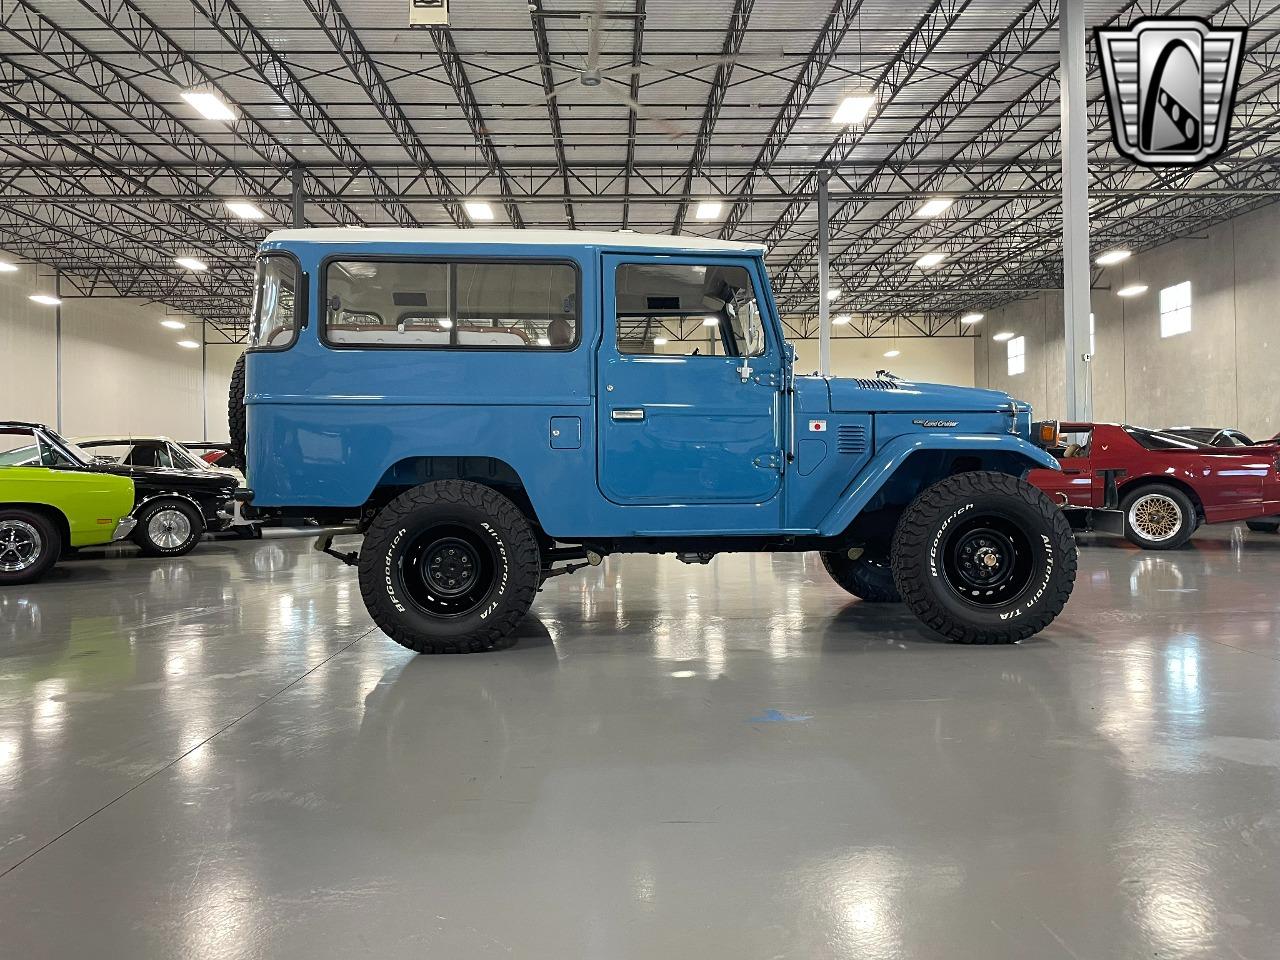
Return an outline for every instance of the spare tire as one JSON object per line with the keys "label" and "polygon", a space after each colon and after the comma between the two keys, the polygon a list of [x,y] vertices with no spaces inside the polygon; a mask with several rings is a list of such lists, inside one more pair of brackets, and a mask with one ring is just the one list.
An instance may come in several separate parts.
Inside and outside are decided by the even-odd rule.
{"label": "spare tire", "polygon": [[230,455],[233,467],[243,472],[246,467],[246,438],[247,434],[245,402],[245,354],[242,353],[235,363],[230,380],[228,402],[228,427],[231,450]]}

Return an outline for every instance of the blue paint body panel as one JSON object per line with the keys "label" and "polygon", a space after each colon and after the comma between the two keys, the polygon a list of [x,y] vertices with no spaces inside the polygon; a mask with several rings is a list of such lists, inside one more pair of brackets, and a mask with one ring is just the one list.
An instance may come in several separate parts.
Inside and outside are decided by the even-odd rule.
{"label": "blue paint body panel", "polygon": [[[380,487],[409,485],[421,458],[495,458],[519,476],[541,526],[552,537],[568,541],[597,538],[809,535],[838,536],[859,512],[883,499],[900,471],[913,469],[913,455],[959,453],[1015,473],[1057,462],[1029,443],[1030,409],[995,391],[898,382],[889,389],[870,388],[853,380],[794,377],[761,255],[742,251],[689,251],[674,237],[670,252],[628,248],[622,236],[617,249],[590,244],[360,243],[359,256],[557,259],[574,263],[580,276],[579,340],[572,350],[467,350],[327,347],[318,335],[321,265],[325,258],[358,251],[333,242],[268,241],[263,252],[284,250],[298,259],[307,287],[308,320],[288,349],[250,350],[246,365],[248,479],[258,507],[359,509]],[[746,379],[735,356],[624,356],[616,348],[612,277],[617,264],[640,260],[742,266],[754,281],[766,334],[763,355],[750,358]],[[616,410],[643,410],[643,419],[614,419]]]}

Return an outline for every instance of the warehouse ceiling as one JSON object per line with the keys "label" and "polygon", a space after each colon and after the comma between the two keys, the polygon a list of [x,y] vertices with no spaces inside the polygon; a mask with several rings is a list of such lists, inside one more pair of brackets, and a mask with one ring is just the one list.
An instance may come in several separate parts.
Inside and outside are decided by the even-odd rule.
{"label": "warehouse ceiling", "polygon": [[[254,247],[272,229],[290,224],[292,186],[302,185],[308,225],[471,225],[467,201],[486,200],[500,225],[696,234],[766,242],[779,301],[795,336],[813,335],[818,301],[815,198],[819,174],[830,172],[834,313],[853,317],[836,335],[963,335],[957,317],[1060,282],[1058,4],[951,0],[451,0],[448,27],[408,29],[409,0],[0,0],[0,249],[58,271],[63,296],[117,294],[142,297],[206,318],[209,340],[240,338],[248,312]],[[1218,161],[1197,170],[1146,171],[1120,158],[1111,144],[1099,72],[1090,48],[1088,94],[1093,247],[1143,249],[1271,201],[1279,189],[1280,2],[1088,3],[1085,22],[1123,24],[1152,13],[1177,13],[1250,28],[1230,145]],[[212,94],[234,112],[231,120],[205,120],[183,93]],[[876,101],[864,120],[845,126],[832,121],[843,100],[869,95]],[[241,220],[225,206],[229,199],[257,205],[265,219]],[[919,216],[922,205],[939,197],[953,202],[935,218]],[[928,251],[946,255],[933,270],[915,264]],[[722,204],[704,220],[695,214],[704,199]],[[202,261],[205,272],[178,266],[179,256]]]}

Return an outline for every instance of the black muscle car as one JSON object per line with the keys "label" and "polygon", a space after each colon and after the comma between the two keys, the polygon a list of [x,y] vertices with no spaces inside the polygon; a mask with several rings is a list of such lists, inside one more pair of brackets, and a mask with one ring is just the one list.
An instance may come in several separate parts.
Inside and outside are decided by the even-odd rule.
{"label": "black muscle car", "polygon": [[40,465],[59,470],[85,470],[131,477],[135,487],[135,504],[132,514],[137,522],[131,537],[144,553],[153,556],[179,556],[190,552],[200,541],[205,531],[221,531],[231,519],[231,497],[238,484],[235,477],[217,472],[99,461],[46,426],[35,423],[9,421],[0,423],[0,429],[30,431],[33,443],[0,454],[0,466]]}

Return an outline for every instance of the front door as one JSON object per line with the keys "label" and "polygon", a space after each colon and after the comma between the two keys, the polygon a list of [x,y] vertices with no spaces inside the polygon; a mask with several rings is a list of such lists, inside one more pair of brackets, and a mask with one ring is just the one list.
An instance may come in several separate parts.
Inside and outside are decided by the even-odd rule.
{"label": "front door", "polygon": [[620,504],[664,504],[764,503],[779,494],[782,474],[782,345],[764,317],[763,279],[751,257],[603,256],[604,331],[599,353],[599,484],[606,497]]}

